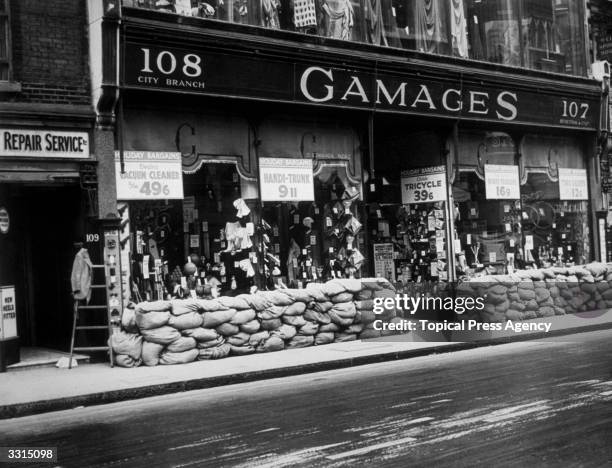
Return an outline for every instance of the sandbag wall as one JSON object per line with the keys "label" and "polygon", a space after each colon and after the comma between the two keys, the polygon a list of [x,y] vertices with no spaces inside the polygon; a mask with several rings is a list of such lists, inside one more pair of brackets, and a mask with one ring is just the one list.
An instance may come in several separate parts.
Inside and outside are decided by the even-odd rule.
{"label": "sandbag wall", "polygon": [[233,355],[241,355],[326,344],[380,336],[380,332],[373,329],[373,323],[377,318],[392,319],[395,312],[391,311],[380,317],[373,314],[373,298],[378,297],[394,297],[394,287],[385,279],[345,280],[337,279],[324,284],[310,283],[306,289],[283,289],[208,300],[196,299],[144,302],[124,311],[122,318],[122,330],[113,334],[110,341],[114,351],[116,364],[125,367],[133,367],[142,364],[149,366],[186,363],[197,360],[218,359]]}
{"label": "sandbag wall", "polygon": [[458,285],[457,296],[480,298],[484,298],[484,309],[480,311],[474,310],[465,313],[461,318],[478,320],[484,322],[503,322],[509,320],[524,320],[612,308],[612,264],[592,263],[584,266],[564,267],[553,267],[545,269],[519,271],[511,275],[485,276]]}

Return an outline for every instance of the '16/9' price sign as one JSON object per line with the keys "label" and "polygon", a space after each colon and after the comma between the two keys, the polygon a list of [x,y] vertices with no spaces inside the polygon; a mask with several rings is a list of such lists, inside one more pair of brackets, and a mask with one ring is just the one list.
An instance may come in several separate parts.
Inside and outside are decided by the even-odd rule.
{"label": "'16/9' price sign", "polygon": [[148,200],[171,199],[183,199],[183,193],[181,154],[176,152],[124,151],[124,158],[125,171],[121,173],[121,168],[119,152],[115,152],[115,160],[117,195],[117,200]]}
{"label": "'16/9' price sign", "polygon": [[447,195],[446,171],[444,166],[436,166],[410,170],[402,172],[401,178],[402,196],[402,203],[407,204],[416,204],[442,201],[446,201]]}
{"label": "'16/9' price sign", "polygon": [[559,184],[560,200],[588,200],[588,192],[587,173],[586,169],[577,169],[559,168]]}
{"label": "'16/9' price sign", "polygon": [[261,195],[262,201],[314,201],[313,168],[313,161],[309,159],[267,158],[260,158],[259,163],[259,171],[261,186]]}
{"label": "'16/9' price sign", "polygon": [[485,177],[486,199],[507,199],[516,200],[520,199],[520,187],[518,166],[514,165],[497,165],[485,164]]}

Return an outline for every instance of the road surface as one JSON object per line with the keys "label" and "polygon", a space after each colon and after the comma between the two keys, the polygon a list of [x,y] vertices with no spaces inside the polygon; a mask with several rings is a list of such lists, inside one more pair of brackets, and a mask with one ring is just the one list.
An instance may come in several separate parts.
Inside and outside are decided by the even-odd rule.
{"label": "road surface", "polygon": [[230,386],[2,421],[0,425],[0,446],[58,446],[60,467],[263,467],[289,467],[424,466],[447,467],[550,466],[612,466],[612,329],[543,342],[524,342],[305,375]]}

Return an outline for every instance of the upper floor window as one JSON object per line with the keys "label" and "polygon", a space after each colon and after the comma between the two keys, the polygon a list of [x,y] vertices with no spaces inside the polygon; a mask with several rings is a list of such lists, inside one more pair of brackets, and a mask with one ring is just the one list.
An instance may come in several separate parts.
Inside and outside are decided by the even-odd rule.
{"label": "upper floor window", "polygon": [[575,0],[205,0],[123,0],[125,6],[153,9],[166,12],[318,35],[333,38],[491,62],[552,72],[579,75],[586,74],[584,2]]}
{"label": "upper floor window", "polygon": [[11,50],[10,43],[9,0],[0,0],[0,81],[9,81],[11,78],[11,65],[10,56]]}

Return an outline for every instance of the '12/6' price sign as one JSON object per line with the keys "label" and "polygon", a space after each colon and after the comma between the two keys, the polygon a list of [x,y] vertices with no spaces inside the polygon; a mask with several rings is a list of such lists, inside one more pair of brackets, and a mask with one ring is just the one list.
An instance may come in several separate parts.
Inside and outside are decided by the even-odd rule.
{"label": "'12/6' price sign", "polygon": [[410,170],[402,172],[401,180],[402,194],[402,202],[405,204],[416,204],[443,201],[447,200],[447,187],[445,166],[436,166]]}
{"label": "'12/6' price sign", "polygon": [[586,169],[575,169],[559,168],[559,182],[560,200],[588,200],[588,192],[587,173]]}
{"label": "'12/6' price sign", "polygon": [[518,166],[512,165],[497,165],[485,164],[485,175],[486,199],[507,199],[516,200],[520,199],[520,187]]}
{"label": "'12/6' price sign", "polygon": [[117,194],[118,200],[147,200],[170,199],[183,199],[183,191],[181,157],[178,152],[125,151],[124,156],[125,171],[121,174],[121,169],[119,152],[115,152],[115,159]]}
{"label": "'12/6' price sign", "polygon": [[313,161],[309,159],[267,158],[260,158],[259,163],[259,172],[261,184],[261,195],[262,201],[314,201],[313,168]]}

